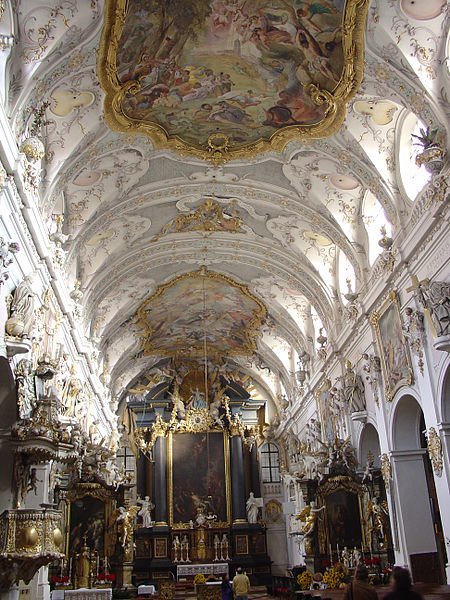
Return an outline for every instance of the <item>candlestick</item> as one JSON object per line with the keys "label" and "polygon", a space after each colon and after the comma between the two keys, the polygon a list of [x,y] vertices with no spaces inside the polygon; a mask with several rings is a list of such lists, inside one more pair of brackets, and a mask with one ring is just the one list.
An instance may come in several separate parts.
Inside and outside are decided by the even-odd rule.
{"label": "candlestick", "polygon": [[340,562],[340,553],[339,544],[337,544],[337,562]]}
{"label": "candlestick", "polygon": [[72,569],[72,557],[70,557],[69,562],[69,581],[71,581]]}
{"label": "candlestick", "polygon": [[330,565],[331,567],[333,562],[332,557],[332,546],[330,542],[329,547],[329,551],[330,561]]}

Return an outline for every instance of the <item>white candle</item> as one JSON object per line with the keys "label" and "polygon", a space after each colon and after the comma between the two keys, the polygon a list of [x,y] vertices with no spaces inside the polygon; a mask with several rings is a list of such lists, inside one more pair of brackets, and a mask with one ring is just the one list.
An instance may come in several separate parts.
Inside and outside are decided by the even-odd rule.
{"label": "white candle", "polygon": [[72,557],[70,557],[69,562],[69,580],[71,579],[72,569]]}
{"label": "white candle", "polygon": [[337,544],[337,559],[339,563],[340,560],[340,553],[339,544]]}
{"label": "white candle", "polygon": [[96,575],[98,579],[99,569],[99,556],[97,553],[96,566]]}
{"label": "white candle", "polygon": [[332,547],[330,542],[329,546],[329,550],[330,562],[330,566],[331,566],[333,561],[332,560]]}

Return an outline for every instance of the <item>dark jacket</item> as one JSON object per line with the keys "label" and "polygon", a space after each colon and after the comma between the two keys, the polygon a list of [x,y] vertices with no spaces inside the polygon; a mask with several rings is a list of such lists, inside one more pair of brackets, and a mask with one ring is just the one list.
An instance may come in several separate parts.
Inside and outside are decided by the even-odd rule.
{"label": "dark jacket", "polygon": [[224,581],[222,581],[221,586],[221,596],[222,600],[233,600],[233,592],[231,582],[228,580]]}

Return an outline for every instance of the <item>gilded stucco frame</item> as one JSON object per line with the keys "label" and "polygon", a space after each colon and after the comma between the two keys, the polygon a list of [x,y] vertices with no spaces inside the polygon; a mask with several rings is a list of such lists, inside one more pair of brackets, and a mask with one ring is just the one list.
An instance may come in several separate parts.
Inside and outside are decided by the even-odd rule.
{"label": "gilded stucco frame", "polygon": [[[396,290],[392,290],[386,297],[378,310],[373,312],[370,317],[370,321],[374,329],[379,350],[383,376],[386,401],[392,401],[397,390],[404,386],[412,385],[414,380],[411,359],[408,346],[403,335],[399,296]],[[380,328],[380,322],[387,313],[390,308],[395,312],[395,318],[399,326],[399,331],[401,331],[401,341],[407,365],[407,374],[398,381],[393,384],[389,366],[386,361],[383,341]]]}
{"label": "gilded stucco frame", "polygon": [[[342,22],[342,47],[344,59],[341,77],[333,91],[322,90],[312,83],[305,87],[316,106],[326,105],[324,118],[317,123],[309,125],[294,125],[286,126],[273,133],[269,140],[261,139],[241,147],[233,148],[225,135],[223,144],[208,143],[206,147],[191,144],[176,136],[171,136],[160,124],[133,120],[123,113],[122,101],[127,92],[129,85],[120,83],[117,72],[117,52],[126,18],[127,0],[106,0],[105,17],[98,57],[97,68],[99,80],[106,94],[104,103],[105,121],[111,128],[122,132],[144,134],[150,137],[157,148],[166,148],[176,151],[183,155],[190,155],[207,160],[250,159],[261,153],[273,150],[282,151],[291,140],[310,140],[328,137],[338,131],[345,119],[347,102],[356,94],[362,82],[364,73],[364,34],[369,0],[346,0]],[[209,137],[220,136],[220,132]]]}
{"label": "gilded stucco frame", "polygon": [[[147,320],[146,313],[153,301],[163,295],[165,291],[177,285],[177,283],[185,279],[198,279],[202,277],[219,280],[223,283],[239,290],[243,296],[252,301],[257,306],[253,312],[253,316],[244,333],[246,344],[237,349],[227,348],[227,355],[252,355],[256,350],[256,339],[260,329],[267,317],[268,313],[267,308],[260,299],[250,292],[247,285],[239,283],[230,277],[225,275],[202,268],[202,269],[183,274],[158,287],[154,294],[145,300],[137,310],[135,319],[138,326],[141,330],[140,336],[142,340],[142,345],[145,356],[155,354],[163,356],[173,356],[177,351],[168,351],[152,345],[150,341],[152,330]],[[190,348],[190,357],[194,357],[199,358],[204,356],[204,349],[203,344],[197,348]],[[219,350],[208,346],[208,355],[212,356],[215,349],[219,354]]]}
{"label": "gilded stucco frame", "polygon": [[[169,526],[178,529],[185,529],[189,525],[185,523],[174,523],[173,518],[173,435],[178,435],[171,433],[168,436],[167,459],[167,467],[168,471],[167,475]],[[230,459],[229,436],[227,432],[222,431],[223,438],[224,456],[225,488],[226,507],[227,519],[226,523],[218,522],[214,525],[219,528],[229,526],[231,522],[231,493],[230,470]],[[209,433],[220,433],[219,429],[212,429]],[[200,433],[199,430],[193,433]],[[208,433],[208,431],[203,431],[203,433]]]}
{"label": "gilded stucco frame", "polygon": [[319,549],[322,554],[328,554],[330,545],[330,537],[327,512],[327,505],[326,501],[327,497],[336,492],[342,491],[356,496],[358,501],[359,519],[361,531],[362,547],[367,547],[366,526],[364,519],[363,500],[365,490],[363,486],[350,477],[346,476],[336,476],[328,479],[324,483],[319,486],[317,494],[319,507],[325,506],[325,514],[323,519],[319,518],[318,538],[319,544]]}
{"label": "gilded stucco frame", "polygon": [[116,507],[116,498],[113,491],[105,488],[96,483],[86,483],[84,484],[78,484],[68,491],[63,500],[66,504],[65,517],[65,555],[69,556],[70,546],[71,515],[72,509],[72,503],[85,497],[90,497],[102,501],[104,505],[104,540],[105,556],[110,557],[113,553],[116,540],[115,529],[110,527],[110,522],[111,516]]}

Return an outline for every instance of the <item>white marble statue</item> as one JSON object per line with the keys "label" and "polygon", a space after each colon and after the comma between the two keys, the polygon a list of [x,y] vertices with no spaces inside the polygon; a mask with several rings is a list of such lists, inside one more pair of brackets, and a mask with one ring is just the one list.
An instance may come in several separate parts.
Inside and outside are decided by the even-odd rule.
{"label": "white marble statue", "polygon": [[257,500],[254,496],[254,492],[250,492],[249,498],[247,500],[246,505],[247,515],[247,519],[250,524],[255,524],[258,520],[259,509]]}
{"label": "white marble statue", "polygon": [[138,504],[141,504],[141,508],[139,512],[138,511],[138,516],[141,516],[143,521],[143,528],[149,528],[153,527],[153,522],[151,516],[151,511],[155,507],[148,496],[145,496],[144,500],[138,500]]}
{"label": "white marble statue", "polygon": [[6,323],[6,330],[8,334],[19,337],[30,338],[33,329],[35,318],[35,311],[37,307],[38,299],[36,292],[34,290],[34,278],[30,275],[25,277],[15,290],[10,307],[10,317]]}

